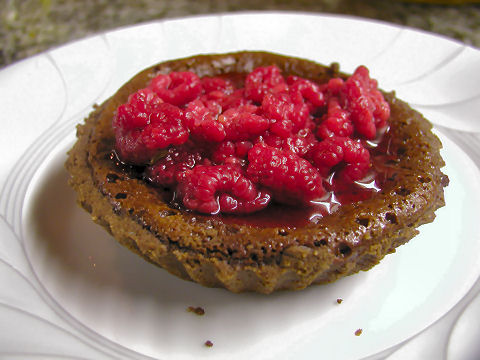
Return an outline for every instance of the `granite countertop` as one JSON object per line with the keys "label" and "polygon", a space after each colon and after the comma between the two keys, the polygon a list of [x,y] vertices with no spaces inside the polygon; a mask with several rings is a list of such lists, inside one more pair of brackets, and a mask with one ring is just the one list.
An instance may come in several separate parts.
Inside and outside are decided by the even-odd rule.
{"label": "granite countertop", "polygon": [[4,0],[0,7],[0,68],[4,66],[59,45],[96,33],[122,26],[158,19],[179,17],[200,14],[261,10],[300,11],[304,12],[345,14],[374,19],[405,25],[445,35],[480,48],[480,5],[477,1],[467,0],[450,0],[450,2],[463,2],[463,5],[452,5],[430,4],[439,0],[425,0],[421,3],[417,2],[394,0],[265,0],[143,0],[139,1],[113,0],[94,0],[90,1],[74,0]]}

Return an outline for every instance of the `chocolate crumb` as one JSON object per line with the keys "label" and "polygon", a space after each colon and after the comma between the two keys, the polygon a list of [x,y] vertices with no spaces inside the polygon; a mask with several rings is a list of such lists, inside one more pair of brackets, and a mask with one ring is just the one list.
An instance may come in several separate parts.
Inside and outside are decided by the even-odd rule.
{"label": "chocolate crumb", "polygon": [[205,346],[210,347],[211,347],[213,346],[213,342],[209,340],[208,340],[204,342]]}
{"label": "chocolate crumb", "polygon": [[360,336],[362,334],[363,330],[360,328],[361,329],[357,329],[355,332],[355,336]]}
{"label": "chocolate crumb", "polygon": [[205,314],[205,310],[201,307],[199,307],[189,306],[187,309],[188,312],[192,312],[200,316]]}
{"label": "chocolate crumb", "polygon": [[337,298],[336,302],[338,303],[336,304],[341,304],[343,301],[343,299],[339,298]]}

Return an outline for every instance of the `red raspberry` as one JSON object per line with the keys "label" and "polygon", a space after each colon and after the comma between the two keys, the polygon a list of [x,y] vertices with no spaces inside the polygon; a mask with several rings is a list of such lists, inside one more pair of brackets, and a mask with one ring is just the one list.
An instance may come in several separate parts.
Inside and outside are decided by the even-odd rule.
{"label": "red raspberry", "polygon": [[134,129],[124,133],[120,131],[116,132],[115,150],[119,158],[124,162],[129,164],[142,165],[148,164],[158,151],[154,149],[149,149],[143,144],[142,133],[141,129]]}
{"label": "red raspberry", "polygon": [[225,140],[240,141],[252,139],[265,132],[268,128],[270,124],[269,120],[264,117],[255,114],[258,108],[254,105],[246,105],[235,108],[231,108],[225,111],[219,116],[218,121],[224,126],[226,133]]}
{"label": "red raspberry", "polygon": [[246,158],[248,152],[253,146],[252,142],[248,141],[239,141],[235,143],[235,153],[237,157],[242,158]]}
{"label": "red raspberry", "polygon": [[197,99],[189,103],[184,112],[184,122],[190,131],[191,135],[198,139],[205,141],[209,141],[220,142],[224,140],[226,136],[226,132],[222,123],[218,121],[216,114],[211,111],[202,101]]}
{"label": "red raspberry", "polygon": [[315,144],[307,155],[307,158],[311,160],[312,164],[318,168],[323,177],[327,177],[332,167],[333,167],[343,161],[344,155],[343,149],[344,147],[344,138],[330,137],[316,144]]}
{"label": "red raspberry", "polygon": [[226,163],[242,165],[246,159],[249,150],[252,148],[253,144],[249,141],[240,141],[236,142],[230,141],[225,141],[217,145],[212,152],[211,158],[215,164],[224,164]]}
{"label": "red raspberry", "polygon": [[224,164],[225,160],[230,157],[235,156],[235,146],[234,142],[230,141],[224,141],[217,145],[212,152],[211,158],[215,164]]}
{"label": "red raspberry", "polygon": [[272,93],[285,92],[288,88],[284,78],[281,73],[280,69],[277,66],[273,65],[266,67],[258,67],[246,76],[245,83],[245,97],[259,104],[260,104],[267,93]]}
{"label": "red raspberry", "polygon": [[210,96],[206,95],[201,95],[197,100],[193,100],[193,101],[187,104],[186,108],[187,108],[193,103],[197,103],[200,101],[208,110],[214,117],[218,117],[222,112],[223,111],[221,103],[222,99],[213,99],[208,97]]}
{"label": "red raspberry", "polygon": [[125,130],[122,128],[116,128],[116,149],[121,159],[126,162],[139,165],[148,164],[158,151],[158,150],[166,148],[171,145],[180,145],[186,142],[189,137],[189,133],[184,127],[182,121],[183,116],[182,111],[177,107],[166,103],[162,103],[157,106],[154,112],[150,113],[148,123],[142,128],[136,128],[132,130]]}
{"label": "red raspberry", "polygon": [[289,86],[289,93],[299,93],[306,101],[309,106],[310,112],[314,111],[315,108],[324,106],[325,102],[324,95],[319,85],[309,80],[305,79],[295,76],[289,76],[287,79],[287,83]]}
{"label": "red raspberry", "polygon": [[183,114],[181,110],[175,106],[166,103],[159,105],[158,110],[150,115],[150,121],[148,125],[144,127],[142,133],[144,143],[148,148],[155,149],[162,149],[167,147],[170,145],[181,145],[187,141],[189,135],[182,122],[183,118]]}
{"label": "red raspberry", "polygon": [[355,126],[356,131],[368,139],[374,139],[376,136],[376,130],[385,125],[390,113],[389,105],[384,99],[382,95],[377,88],[377,82],[369,77],[368,69],[363,66],[359,66],[352,76],[347,79],[343,92],[351,114],[351,119]]}
{"label": "red raspberry", "polygon": [[237,89],[232,92],[232,93],[225,96],[220,99],[217,100],[218,102],[221,106],[223,110],[224,111],[225,111],[231,108],[236,108],[247,105],[252,105],[252,101],[248,100],[245,96],[243,87],[242,89]]}
{"label": "red raspberry", "polygon": [[159,95],[164,101],[177,106],[182,106],[198,97],[202,91],[202,87],[200,79],[195,73],[188,71],[186,72],[173,72],[167,75],[161,74],[152,79],[149,87]]}
{"label": "red raspberry", "polygon": [[293,129],[293,123],[291,120],[287,119],[279,120],[271,119],[271,123],[269,129],[270,132],[275,135],[281,138],[285,138],[289,137],[292,133]]}
{"label": "red raspberry", "polygon": [[[229,81],[221,78],[215,77],[207,77],[201,79],[204,94],[200,96],[200,99],[211,112],[219,115],[225,109],[225,104],[231,102],[236,101],[232,98],[235,90],[233,84]],[[243,95],[240,95],[240,98],[243,98]]]}
{"label": "red raspberry", "polygon": [[301,98],[294,98],[287,93],[278,93],[274,94],[270,93],[263,98],[262,109],[265,117],[278,121],[289,120],[293,123],[293,130],[297,131],[304,127],[310,115],[308,107]]}
{"label": "red raspberry", "polygon": [[357,181],[364,177],[370,168],[370,155],[367,149],[364,148],[360,142],[351,139],[347,137],[340,137],[332,136],[320,142],[313,146],[307,156],[311,161],[313,165],[317,167],[323,176],[327,176],[333,167],[343,162],[344,166],[340,173],[341,177],[348,182]]}
{"label": "red raspberry", "polygon": [[247,173],[252,180],[271,190],[275,199],[280,202],[290,204],[301,204],[305,205],[322,197],[325,192],[322,185],[322,178],[316,169],[306,160],[289,151],[280,150],[267,145],[259,143],[254,146],[248,153],[249,164],[247,169]]}
{"label": "red raspberry", "polygon": [[340,78],[333,78],[328,81],[324,90],[326,94],[326,96],[338,96],[343,88],[344,88],[344,80]]}
{"label": "red raspberry", "polygon": [[390,116],[390,107],[386,101],[382,94],[378,89],[378,84],[377,80],[371,78],[368,69],[364,66],[359,66],[355,72],[352,76],[354,78],[358,77],[366,90],[373,104],[373,114],[375,121],[375,125],[378,128],[385,126],[386,122]]}
{"label": "red raspberry", "polygon": [[257,211],[267,206],[271,196],[266,192],[257,190],[254,184],[236,167],[227,165],[206,166],[202,165],[198,165],[191,170],[187,170],[177,189],[177,196],[187,208],[203,213],[212,214],[216,214],[220,212],[228,213],[232,212],[239,213],[245,213]]}
{"label": "red raspberry", "polygon": [[230,94],[234,91],[234,87],[231,81],[227,79],[225,79],[218,77],[203,77],[201,80],[202,87],[205,93],[210,94],[208,93],[213,93],[214,97],[219,92],[225,95]]}
{"label": "red raspberry", "polygon": [[271,200],[270,192],[263,190],[257,192],[257,194],[255,198],[251,200],[243,200],[231,195],[227,192],[220,194],[219,199],[219,203],[221,212],[225,213],[246,214],[252,213],[263,209],[268,205]]}
{"label": "red raspberry", "polygon": [[312,133],[308,131],[303,131],[302,135],[296,134],[291,134],[285,138],[271,134],[265,135],[262,140],[268,145],[276,148],[291,152],[301,157],[303,157],[307,154],[310,149],[317,141]]}
{"label": "red raspberry", "polygon": [[340,105],[337,98],[333,97],[328,100],[328,112],[323,118],[322,122],[318,127],[316,135],[321,139],[324,139],[331,136],[336,136],[347,137],[352,135],[354,129],[352,124],[350,120],[350,116],[349,112],[343,109]]}
{"label": "red raspberry", "polygon": [[145,87],[145,89],[141,89],[129,96],[127,103],[120,105],[118,108],[113,121],[113,125],[114,129],[122,129],[126,131],[143,127],[147,125],[149,121],[149,117],[152,112],[156,111],[163,100],[150,89]]}
{"label": "red raspberry", "polygon": [[153,165],[146,169],[145,174],[146,179],[156,186],[165,187],[176,185],[185,170],[194,168],[196,165],[201,163],[203,157],[200,151],[191,151],[193,150],[183,147],[170,147],[164,156]]}

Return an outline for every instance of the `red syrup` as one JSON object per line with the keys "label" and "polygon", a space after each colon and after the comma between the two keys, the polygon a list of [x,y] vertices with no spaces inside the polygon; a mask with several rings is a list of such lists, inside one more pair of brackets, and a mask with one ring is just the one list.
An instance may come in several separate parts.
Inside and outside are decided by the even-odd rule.
{"label": "red syrup", "polygon": [[[381,191],[385,182],[394,180],[398,170],[395,166],[395,158],[391,148],[391,136],[389,136],[389,128],[385,127],[378,132],[376,139],[363,142],[364,147],[370,152],[371,156],[372,167],[365,177],[359,181],[349,182],[344,181],[338,174],[342,168],[335,169],[323,182],[326,193],[323,198],[315,202],[311,202],[309,206],[294,206],[272,202],[263,210],[248,214],[227,214],[205,215],[185,208],[177,199],[175,192],[167,188],[160,189],[155,187],[164,200],[173,208],[194,215],[197,220],[212,220],[230,224],[243,225],[255,227],[276,227],[284,229],[292,229],[318,223],[322,218],[335,212],[343,205],[349,204],[369,199],[375,194]],[[145,168],[126,164],[121,161],[115,152],[111,152],[110,158],[122,171],[127,173],[133,178],[142,179]]]}
{"label": "red syrup", "polygon": [[327,192],[323,198],[306,206],[293,206],[271,202],[267,208],[255,213],[243,215],[229,214],[222,214],[210,216],[198,215],[203,219],[214,219],[229,224],[245,225],[256,227],[276,227],[284,229],[292,229],[318,223],[322,218],[335,212],[343,205],[350,204],[369,199],[377,193],[381,191],[385,182],[394,180],[396,169],[387,162],[393,158],[390,147],[391,139],[388,126],[378,132],[376,139],[369,141],[365,141],[363,145],[368,149],[371,155],[372,168],[364,178],[358,181],[352,182],[343,181],[341,177],[337,175],[339,171],[334,170],[322,184]]}
{"label": "red syrup", "polygon": [[[175,208],[195,215],[197,220],[212,220],[230,224],[243,225],[255,227],[276,227],[288,230],[318,223],[322,218],[336,212],[341,206],[366,200],[370,198],[380,191],[387,180],[391,180],[395,172],[392,167],[385,166],[385,157],[392,157],[384,153],[390,141],[383,133],[379,138],[366,144],[372,156],[372,168],[363,179],[353,182],[345,182],[338,176],[336,171],[332,172],[323,184],[327,192],[323,198],[310,204],[310,206],[294,206],[272,202],[264,209],[254,213],[241,215],[233,214],[204,215],[185,209],[175,198],[175,193],[168,192],[168,202]],[[381,138],[386,140],[379,141]]]}
{"label": "red syrup", "polygon": [[267,208],[255,213],[243,215],[221,214],[208,217],[202,216],[203,219],[213,218],[222,222],[230,224],[246,225],[257,227],[280,227],[286,229],[298,228],[317,223],[324,217],[335,212],[343,205],[369,199],[373,195],[381,190],[378,179],[384,178],[383,174],[371,171],[363,180],[352,183],[346,183],[335,177],[334,172],[328,180],[332,183],[327,182],[324,186],[328,191],[323,198],[310,204],[310,206],[294,206],[276,203],[270,203]]}
{"label": "red syrup", "polygon": [[[185,208],[177,200],[174,192],[167,188],[160,189],[155,187],[164,200],[173,208],[194,215],[197,220],[213,220],[229,224],[245,225],[256,227],[277,227],[285,229],[290,229],[302,227],[319,222],[324,217],[335,212],[343,205],[366,200],[381,190],[383,183],[392,176],[391,172],[383,163],[385,156],[372,156],[372,169],[363,180],[348,183],[343,181],[333,172],[324,182],[324,186],[327,192],[323,198],[310,204],[310,206],[294,206],[272,202],[263,210],[253,213],[241,215],[235,214],[227,214],[207,215],[198,213]],[[116,156],[112,154],[116,165],[133,178],[142,179],[142,168],[122,164]]]}

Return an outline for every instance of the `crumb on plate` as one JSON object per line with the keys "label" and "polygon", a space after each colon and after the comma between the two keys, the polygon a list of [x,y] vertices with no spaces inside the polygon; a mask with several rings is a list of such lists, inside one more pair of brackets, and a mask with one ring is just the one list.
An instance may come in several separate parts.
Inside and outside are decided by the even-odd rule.
{"label": "crumb on plate", "polygon": [[213,342],[209,340],[205,341],[204,345],[207,347],[211,347],[213,346]]}
{"label": "crumb on plate", "polygon": [[201,307],[200,307],[189,306],[187,309],[188,312],[196,313],[195,314],[200,316],[205,314],[205,310]]}

